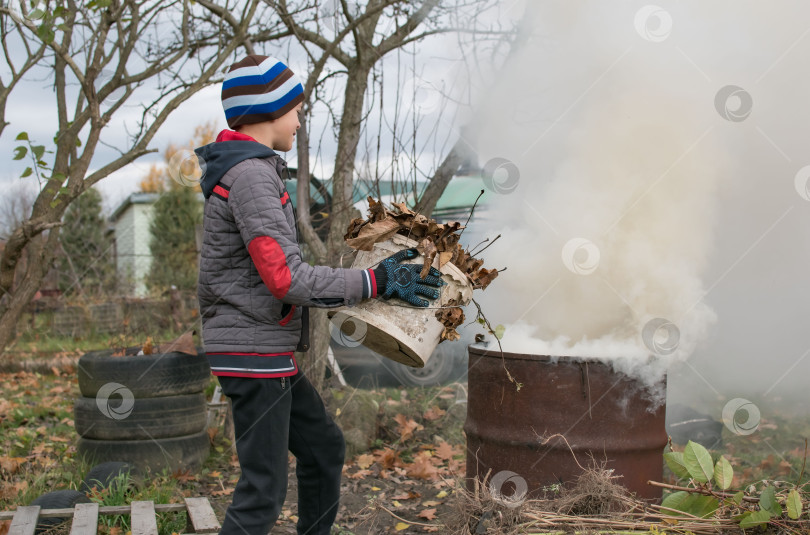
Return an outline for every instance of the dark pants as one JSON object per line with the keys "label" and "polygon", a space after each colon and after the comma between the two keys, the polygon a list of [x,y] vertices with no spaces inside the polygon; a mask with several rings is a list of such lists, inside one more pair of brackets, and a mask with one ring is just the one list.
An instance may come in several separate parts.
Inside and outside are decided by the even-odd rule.
{"label": "dark pants", "polygon": [[344,461],[345,445],[341,431],[328,414],[321,397],[301,371],[297,375],[283,379],[275,378],[270,379],[218,377],[222,389],[232,402],[237,451],[241,468],[241,476],[235,488],[232,503],[227,510],[220,535],[266,535],[276,522],[287,492],[288,450],[297,458],[296,474],[298,481],[298,534],[319,535],[329,534],[338,510],[341,475]]}

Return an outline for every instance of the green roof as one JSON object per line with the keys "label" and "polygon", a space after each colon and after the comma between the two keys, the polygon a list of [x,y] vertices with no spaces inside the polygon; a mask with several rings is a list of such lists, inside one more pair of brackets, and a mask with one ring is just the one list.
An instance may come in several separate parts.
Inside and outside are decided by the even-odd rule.
{"label": "green roof", "polygon": [[[439,220],[466,219],[482,190],[486,191],[479,201],[479,206],[487,201],[488,196],[481,177],[476,175],[470,176],[457,176],[451,179],[436,206],[432,216]],[[355,204],[362,202],[369,196],[375,198],[382,198],[383,202],[388,203],[395,199],[405,200],[410,207],[414,204],[412,189],[397,183],[392,184],[391,181],[380,181],[376,183],[361,181],[355,181],[353,199]],[[324,200],[322,194],[315,185],[310,184],[310,197],[313,202],[322,204]],[[296,198],[297,180],[290,180],[286,182],[288,191],[294,203]],[[422,190],[427,186],[427,181],[419,185]],[[331,182],[326,186],[331,190]]]}

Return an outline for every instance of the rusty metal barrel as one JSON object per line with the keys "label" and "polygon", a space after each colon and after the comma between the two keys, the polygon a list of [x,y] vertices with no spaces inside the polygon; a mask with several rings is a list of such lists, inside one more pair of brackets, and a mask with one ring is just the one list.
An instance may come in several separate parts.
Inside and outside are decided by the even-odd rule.
{"label": "rusty metal barrel", "polygon": [[[613,370],[611,366],[595,359],[507,353],[470,345],[469,352],[467,417],[464,428],[467,438],[467,479],[470,489],[476,477],[480,482],[489,474],[490,481],[501,472],[499,479],[514,480],[514,474],[525,480],[527,494],[536,496],[553,485],[573,482],[586,466],[603,463],[621,478],[616,481],[644,500],[661,500],[661,489],[647,485],[648,480],[662,480],[663,452],[667,443],[664,402],[654,400],[650,390],[638,380]],[[520,389],[509,379],[509,374],[521,385]],[[665,378],[656,388],[665,388]],[[566,439],[547,438],[558,434]]]}

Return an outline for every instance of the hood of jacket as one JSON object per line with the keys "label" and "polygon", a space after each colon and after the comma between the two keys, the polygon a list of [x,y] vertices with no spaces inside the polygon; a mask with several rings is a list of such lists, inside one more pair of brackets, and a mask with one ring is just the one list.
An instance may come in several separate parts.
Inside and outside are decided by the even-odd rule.
{"label": "hood of jacket", "polygon": [[205,198],[209,198],[214,188],[222,178],[234,165],[251,158],[267,158],[277,155],[274,151],[265,145],[255,141],[245,140],[219,140],[224,136],[220,135],[216,142],[195,149],[203,174],[201,181],[201,188]]}

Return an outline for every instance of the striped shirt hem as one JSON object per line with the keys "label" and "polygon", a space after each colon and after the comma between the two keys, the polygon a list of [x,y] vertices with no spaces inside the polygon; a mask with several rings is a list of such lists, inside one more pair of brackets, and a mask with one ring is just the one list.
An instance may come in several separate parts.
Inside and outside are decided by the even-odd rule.
{"label": "striped shirt hem", "polygon": [[242,353],[236,352],[232,353],[206,353],[213,376],[220,376],[266,378],[288,377],[297,374],[298,370],[297,363],[292,352],[278,353],[274,354]]}

